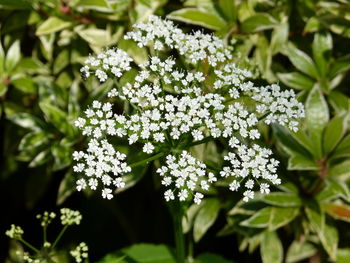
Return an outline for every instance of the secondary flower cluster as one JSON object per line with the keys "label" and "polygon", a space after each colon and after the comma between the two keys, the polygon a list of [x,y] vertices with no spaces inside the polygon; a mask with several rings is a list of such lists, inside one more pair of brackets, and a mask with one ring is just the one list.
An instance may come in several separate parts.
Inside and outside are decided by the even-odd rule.
{"label": "secondary flower cluster", "polygon": [[[304,116],[303,105],[297,101],[292,91],[283,91],[276,85],[259,87],[254,84],[252,78],[253,74],[247,70],[239,69],[231,60],[230,49],[225,46],[223,41],[216,37],[199,32],[185,33],[171,22],[151,15],[148,22],[136,24],[133,31],[127,33],[125,38],[134,41],[141,47],[149,47],[152,55],[147,62],[134,66],[138,71],[133,80],[121,84],[117,81],[131,66],[132,60],[127,53],[118,49],[108,50],[96,57],[90,56],[82,70],[85,76],[93,74],[103,83],[111,72],[117,87],[110,90],[107,95],[109,101],[124,101],[130,105],[132,110],[127,113],[119,114],[114,111],[112,103],[95,101],[75,123],[90,140],[87,151],[74,152],[73,158],[78,162],[74,167],[74,171],[85,175],[77,181],[77,191],[87,188],[94,190],[102,183],[102,196],[109,199],[113,197],[112,186],[119,188],[125,185],[122,176],[132,170],[125,161],[126,156],[117,151],[109,141],[114,136],[126,139],[130,145],[137,143],[145,154],[149,154],[162,152],[166,157],[165,164],[158,170],[163,184],[167,189],[164,195],[166,202],[177,198],[181,201],[192,200],[200,204],[203,194],[216,179],[216,175],[207,172],[206,165],[187,152],[191,146],[213,140],[226,140],[231,149],[225,159],[231,165],[224,167],[219,174],[224,177],[233,177],[229,188],[235,192],[243,184],[247,189],[244,193],[244,201],[254,197],[253,187],[258,182],[261,193],[269,193],[269,184],[281,183],[276,174],[277,161],[271,158],[271,151],[250,142],[260,138],[260,133],[257,127],[260,119],[267,124],[276,123],[297,131],[297,119]],[[173,56],[166,56],[170,50]]]}
{"label": "secondary flower cluster", "polygon": [[[61,216],[60,214],[61,223],[63,227],[61,231],[55,239],[53,243],[48,242],[46,234],[47,232],[47,228],[51,223],[54,218],[56,218],[56,214],[53,212],[49,212],[45,211],[43,214],[39,214],[35,217],[40,220],[41,225],[43,228],[43,242],[40,248],[37,248],[33,245],[23,239],[24,232],[21,227],[12,224],[10,229],[5,232],[7,236],[18,241],[35,253],[34,256],[28,253],[21,250],[16,251],[17,256],[21,257],[20,261],[31,263],[53,262],[51,257],[57,253],[53,253],[55,247],[66,230],[70,226],[75,224],[79,225],[82,219],[82,216],[79,211],[68,209],[70,208],[63,208],[60,210]],[[87,253],[88,249],[85,243],[81,243],[76,249],[71,252],[71,254],[75,259],[77,263],[82,262],[82,259],[86,259],[89,255]]]}
{"label": "secondary flower cluster", "polygon": [[[213,173],[207,173],[205,164],[199,161],[188,153],[187,151],[182,151],[181,155],[177,156],[171,155],[167,155],[165,165],[159,168],[157,172],[162,178],[161,184],[170,189],[165,191],[164,196],[166,201],[174,200],[177,197],[179,201],[184,201],[190,199],[193,193],[193,199],[196,204],[200,204],[202,199],[205,196],[199,192],[194,191],[199,188],[204,191],[209,190],[209,185],[217,180]],[[173,193],[175,188],[176,195]]]}

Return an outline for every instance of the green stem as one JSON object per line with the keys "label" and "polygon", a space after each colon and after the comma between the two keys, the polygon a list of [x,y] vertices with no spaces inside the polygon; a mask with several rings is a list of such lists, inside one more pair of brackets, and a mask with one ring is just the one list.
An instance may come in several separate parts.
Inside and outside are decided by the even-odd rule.
{"label": "green stem", "polygon": [[41,252],[36,248],[23,239],[19,239],[20,243],[21,242],[26,246],[38,254]]}
{"label": "green stem", "polygon": [[205,143],[206,143],[213,140],[213,137],[209,136],[210,137],[207,137],[199,141],[196,141],[188,145],[187,147],[190,147],[198,145]]}
{"label": "green stem", "polygon": [[177,263],[185,263],[185,246],[183,230],[182,225],[182,211],[179,203],[177,202],[175,206],[175,208],[173,212],[173,221],[175,238],[176,250]]}
{"label": "green stem", "polygon": [[138,162],[135,162],[129,165],[131,168],[139,166],[154,160],[158,159],[166,154],[162,152],[159,153],[148,158]]}
{"label": "green stem", "polygon": [[59,234],[54,242],[52,246],[52,249],[55,247],[61,238],[62,236],[65,232],[69,225],[65,225],[64,227]]}
{"label": "green stem", "polygon": [[46,243],[47,239],[46,225],[45,227],[44,225],[43,230],[43,235],[44,245]]}

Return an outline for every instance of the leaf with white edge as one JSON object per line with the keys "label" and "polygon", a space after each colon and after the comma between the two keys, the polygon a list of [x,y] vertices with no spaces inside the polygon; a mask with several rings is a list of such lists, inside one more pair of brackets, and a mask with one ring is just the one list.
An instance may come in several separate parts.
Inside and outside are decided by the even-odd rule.
{"label": "leaf with white edge", "polygon": [[78,9],[87,9],[94,10],[102,12],[113,12],[108,3],[106,0],[78,0],[74,6]]}
{"label": "leaf with white edge", "polygon": [[293,220],[297,216],[299,212],[298,208],[275,207],[265,207],[257,212],[249,218],[241,222],[240,225],[243,226],[255,228],[267,228],[271,231],[275,230],[287,224]]}
{"label": "leaf with white edge", "polygon": [[328,94],[327,98],[329,103],[336,113],[340,113],[349,111],[350,107],[350,101],[348,97],[344,94],[340,92],[336,91],[332,91],[332,92]]}
{"label": "leaf with white edge", "polygon": [[253,32],[257,32],[269,29],[271,29],[278,25],[278,21],[275,19],[270,15],[266,13],[259,13],[261,14],[256,14],[252,16],[251,16],[242,22],[241,27],[242,31],[248,33]]}
{"label": "leaf with white edge", "polygon": [[314,231],[318,236],[321,242],[323,247],[333,261],[334,259],[335,261],[337,249],[339,237],[338,236],[338,232],[335,226],[329,222],[325,222],[325,216],[324,212],[319,209],[312,208],[308,207],[306,207],[305,211],[311,225]]}
{"label": "leaf with white edge", "polygon": [[316,254],[318,250],[317,249],[312,243],[305,241],[306,242],[301,242],[294,240],[288,249],[286,257],[286,263],[293,263],[301,261],[309,258],[315,254]]}
{"label": "leaf with white edge", "polygon": [[350,69],[350,54],[347,55],[342,57],[333,62],[330,68],[330,70],[329,77],[332,79],[338,75]]}
{"label": "leaf with white edge", "polygon": [[350,206],[343,204],[334,204],[330,203],[324,205],[325,209],[326,212],[335,219],[344,221],[350,223]]}
{"label": "leaf with white edge", "polygon": [[285,53],[288,57],[293,65],[302,72],[311,77],[316,79],[318,77],[318,73],[315,65],[311,58],[304,52],[296,48],[293,44],[289,43],[286,47]]}
{"label": "leaf with white edge", "polygon": [[277,73],[278,78],[280,79],[282,83],[291,88],[293,88],[299,90],[311,90],[315,83],[315,81],[305,75],[298,72],[292,72],[290,73]]}
{"label": "leaf with white edge", "polygon": [[51,158],[50,151],[51,150],[48,149],[44,150],[38,154],[37,155],[29,164],[30,169],[31,168],[39,166],[45,163]]}
{"label": "leaf with white edge", "polygon": [[314,161],[309,159],[303,155],[301,155],[297,153],[292,153],[292,154],[288,161],[288,170],[319,170],[320,168]]}
{"label": "leaf with white edge", "polygon": [[266,232],[263,234],[261,243],[260,250],[262,261],[264,263],[282,263],[283,259],[283,247],[280,239],[275,231],[271,232]]}
{"label": "leaf with white edge", "polygon": [[331,58],[331,52],[333,45],[332,37],[330,33],[328,32],[324,32],[320,33],[315,33],[314,38],[312,45],[313,57],[321,77],[326,77],[327,74],[329,69],[329,62]]}
{"label": "leaf with white edge", "polygon": [[49,140],[49,135],[44,131],[36,131],[26,134],[21,140],[18,148],[19,150],[20,151],[26,151],[31,150],[40,146],[47,143]]}
{"label": "leaf with white edge", "polygon": [[272,54],[275,54],[281,51],[284,47],[288,39],[289,27],[288,23],[281,23],[281,24],[275,27],[272,33],[270,45],[270,49]]}
{"label": "leaf with white edge", "polygon": [[73,175],[71,170],[69,170],[61,181],[59,187],[57,195],[56,204],[58,205],[62,205],[67,198],[74,192],[76,191],[76,180],[74,176]]}
{"label": "leaf with white edge", "polygon": [[49,103],[44,102],[40,102],[39,105],[45,116],[48,122],[52,123],[54,126],[64,134],[68,136],[70,136],[74,134],[74,127],[68,122],[67,118],[67,114],[60,109],[53,105]]}
{"label": "leaf with white edge", "polygon": [[72,24],[72,22],[64,20],[61,19],[57,17],[51,16],[45,21],[37,28],[36,35],[39,36],[45,35],[57,32],[67,28],[71,26]]}
{"label": "leaf with white edge", "polygon": [[307,126],[307,129],[310,133],[310,138],[314,143],[315,152],[317,152],[316,158],[319,159],[323,156],[322,149],[322,134],[324,129],[327,125],[329,120],[329,111],[327,103],[318,85],[315,85],[313,89],[310,91],[306,101],[305,106],[306,113],[305,122]]}
{"label": "leaf with white edge", "polygon": [[185,214],[182,219],[182,222],[183,232],[186,233],[190,231],[192,229],[195,217],[200,209],[202,205],[192,204],[187,210]]}
{"label": "leaf with white edge", "polygon": [[[349,170],[350,165],[350,161],[349,159],[335,165],[331,165],[328,172],[328,176],[331,177],[336,177],[341,179],[342,180],[347,180],[350,176],[350,168]],[[350,152],[349,153],[350,155]]]}
{"label": "leaf with white edge", "polygon": [[55,142],[51,147],[51,151],[54,158],[54,160],[53,171],[57,171],[65,168],[72,164],[72,157],[71,159],[72,153],[72,146],[71,144],[67,142],[68,141],[64,139],[59,142]]}
{"label": "leaf with white edge", "polygon": [[21,56],[20,44],[18,40],[12,44],[8,50],[6,55],[5,66],[7,72],[9,73],[13,71],[17,65],[20,60]]}
{"label": "leaf with white edge", "polygon": [[35,116],[28,113],[18,113],[10,116],[8,116],[8,119],[21,127],[29,129],[33,131],[37,131],[44,130],[46,127],[45,123],[41,120]]}
{"label": "leaf with white edge", "polygon": [[219,30],[223,28],[227,25],[225,20],[218,15],[217,13],[211,12],[203,8],[182,8],[184,9],[177,10],[167,15],[167,18],[187,23],[201,26],[214,30]]}
{"label": "leaf with white edge", "polygon": [[344,135],[347,130],[348,126],[349,115],[347,114],[340,114],[342,115],[335,116],[328,124],[325,130],[323,137],[323,152],[326,154],[330,154],[338,144]]}
{"label": "leaf with white edge", "polygon": [[90,29],[80,30],[76,30],[76,31],[81,38],[82,38],[90,44],[95,46],[102,47],[106,46],[107,43],[108,45],[108,37],[109,33],[105,30],[94,28],[88,28]]}
{"label": "leaf with white edge", "polygon": [[220,210],[220,205],[221,207],[219,200],[215,198],[209,198],[202,201],[203,203],[200,210],[195,218],[194,223],[193,234],[195,243],[196,242],[198,242],[212,225],[215,221],[218,215]]}
{"label": "leaf with white edge", "polygon": [[274,193],[267,194],[262,196],[260,200],[265,203],[276,206],[285,207],[300,207],[302,203],[302,201],[299,197],[299,196],[293,193],[273,192]]}
{"label": "leaf with white edge", "polygon": [[350,135],[347,135],[339,144],[336,148],[331,157],[334,158],[349,157],[350,155]]}

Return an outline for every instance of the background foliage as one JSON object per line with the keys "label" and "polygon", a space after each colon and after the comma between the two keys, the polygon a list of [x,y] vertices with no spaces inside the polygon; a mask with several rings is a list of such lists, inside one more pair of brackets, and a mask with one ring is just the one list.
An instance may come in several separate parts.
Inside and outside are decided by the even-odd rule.
{"label": "background foliage", "polygon": [[[77,239],[85,239],[91,249],[91,262],[174,262],[171,249],[173,242],[170,218],[156,180],[150,180],[154,170],[154,165],[136,170],[127,182],[127,190],[121,193],[112,201],[105,201],[90,193],[81,194],[74,193],[75,178],[71,170],[72,152],[84,146],[84,140],[72,124],[92,100],[102,97],[112,84],[108,82],[101,86],[94,80],[83,81],[79,73],[80,66],[89,53],[101,51],[105,46],[117,46],[127,51],[136,61],[142,61],[147,55],[146,51],[124,40],[122,36],[135,23],[154,13],[177,21],[188,30],[198,29],[217,34],[235,48],[235,55],[243,67],[248,66],[260,75],[262,82],[279,83],[282,87],[294,89],[306,108],[306,117],[299,132],[291,133],[278,126],[272,128],[262,127],[265,143],[274,149],[275,156],[281,161],[280,172],[283,184],[271,194],[247,203],[239,202],[240,196],[225,191],[219,185],[213,195],[200,205],[191,207],[183,223],[188,238],[196,243],[194,253],[197,262],[236,262],[261,261],[265,263],[292,262],[348,262],[350,258],[350,184],[349,83],[350,55],[348,49],[350,42],[350,4],[345,0],[324,1],[310,0],[231,0],[199,0],[177,1],[155,0],[0,0],[0,136],[1,158],[0,193],[3,207],[0,228],[2,234],[12,222],[20,224],[30,231],[25,234],[37,240],[34,215],[45,209],[56,210],[63,205],[80,209],[84,217],[82,226],[68,233],[65,240],[67,245]],[[18,244],[9,242],[3,234],[0,261],[19,262],[14,252]],[[198,146],[198,152],[215,159],[215,145]],[[137,243],[161,243],[166,245],[150,245]]]}

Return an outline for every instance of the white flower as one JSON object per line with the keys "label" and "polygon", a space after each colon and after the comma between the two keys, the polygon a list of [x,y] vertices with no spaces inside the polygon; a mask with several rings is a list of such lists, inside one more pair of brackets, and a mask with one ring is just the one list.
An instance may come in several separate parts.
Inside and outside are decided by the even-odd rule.
{"label": "white flower", "polygon": [[72,210],[68,208],[63,208],[59,211],[61,212],[61,216],[60,217],[62,225],[72,225],[74,224],[79,225],[82,219],[82,216],[79,211],[75,210]]}
{"label": "white flower", "polygon": [[195,202],[198,206],[200,204],[204,196],[202,193],[196,193],[194,196],[194,204]]}
{"label": "white flower", "polygon": [[110,199],[109,200],[113,198],[112,190],[108,188],[104,188],[102,191],[102,197],[106,199]]}
{"label": "white flower", "polygon": [[168,190],[164,192],[164,196],[166,201],[174,200],[175,199],[174,192],[173,194],[172,190],[168,189],[170,190]]}
{"label": "white flower", "polygon": [[83,262],[83,260],[88,258],[88,246],[83,242],[81,242],[75,249],[70,251],[70,253],[77,263],[79,263]]}
{"label": "white flower", "polygon": [[151,154],[153,152],[154,148],[154,146],[150,143],[146,143],[143,148],[143,152],[148,153],[146,154]]}
{"label": "white flower", "polygon": [[254,192],[250,190],[248,190],[244,192],[243,195],[244,196],[243,200],[244,202],[248,202],[250,200],[248,199],[253,199],[254,197]]}

